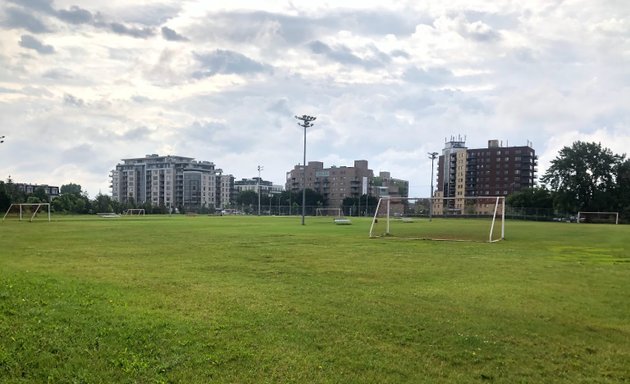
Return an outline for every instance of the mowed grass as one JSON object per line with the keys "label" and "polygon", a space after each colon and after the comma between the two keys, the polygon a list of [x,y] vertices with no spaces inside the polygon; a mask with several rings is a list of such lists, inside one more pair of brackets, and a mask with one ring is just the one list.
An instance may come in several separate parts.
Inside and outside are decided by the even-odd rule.
{"label": "mowed grass", "polygon": [[352,219],[353,226],[335,226],[330,219],[307,218],[307,226],[301,226],[299,218],[261,217],[149,216],[142,218],[101,219],[90,217],[55,217],[53,223],[6,221],[0,225],[0,382],[5,383],[389,383],[484,382],[509,383],[617,383],[630,381],[630,226],[566,224],[508,221],[505,241],[492,244],[367,238],[370,220]]}

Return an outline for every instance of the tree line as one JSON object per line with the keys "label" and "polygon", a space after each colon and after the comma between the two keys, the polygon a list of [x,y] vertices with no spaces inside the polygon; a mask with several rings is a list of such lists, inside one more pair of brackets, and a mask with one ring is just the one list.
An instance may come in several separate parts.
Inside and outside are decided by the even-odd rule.
{"label": "tree line", "polygon": [[552,217],[563,214],[575,214],[580,211],[595,212],[618,212],[621,220],[625,222],[630,222],[630,159],[626,159],[625,154],[619,155],[604,147],[600,143],[576,141],[570,146],[563,147],[540,180],[542,185],[516,192],[508,196],[507,205],[513,208],[520,208],[537,209]]}
{"label": "tree line", "polygon": [[60,188],[60,195],[51,200],[44,189],[40,187],[34,189],[33,193],[26,193],[18,188],[16,184],[9,178],[6,182],[0,181],[0,211],[5,212],[11,204],[26,203],[50,203],[52,211],[57,213],[78,214],[84,214],[112,212],[119,213],[131,208],[143,208],[148,213],[167,213],[167,207],[155,207],[148,204],[123,203],[113,200],[109,195],[98,194],[94,199],[90,199],[86,192],[82,189],[81,185],[73,183],[62,185]]}

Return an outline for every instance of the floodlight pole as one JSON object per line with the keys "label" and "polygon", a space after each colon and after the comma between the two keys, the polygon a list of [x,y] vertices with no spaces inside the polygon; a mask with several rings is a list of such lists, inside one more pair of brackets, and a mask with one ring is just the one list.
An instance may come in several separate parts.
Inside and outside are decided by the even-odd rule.
{"label": "floodlight pole", "polygon": [[302,217],[301,224],[305,226],[305,208],[306,198],[305,194],[306,186],[306,128],[312,127],[313,125],[312,121],[316,121],[316,117],[307,115],[297,116],[293,116],[298,120],[302,121],[302,125],[299,121],[298,125],[304,128],[304,135],[303,158],[303,183],[302,188],[303,186],[302,201]]}
{"label": "floodlight pole", "polygon": [[261,212],[261,207],[260,186],[261,176],[261,172],[264,168],[264,167],[260,165],[259,164],[257,168],[258,172],[257,188],[258,202],[258,216],[260,216]]}
{"label": "floodlight pole", "polygon": [[431,170],[431,192],[430,196],[429,217],[429,221],[432,221],[433,209],[433,205],[434,175],[434,160],[438,157],[438,153],[436,152],[430,152],[432,153],[428,153],[429,157],[432,161]]}

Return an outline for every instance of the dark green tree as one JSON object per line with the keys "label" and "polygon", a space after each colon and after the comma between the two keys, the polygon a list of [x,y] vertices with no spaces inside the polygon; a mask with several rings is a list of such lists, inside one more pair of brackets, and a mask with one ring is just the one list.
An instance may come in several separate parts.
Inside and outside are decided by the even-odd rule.
{"label": "dark green tree", "polygon": [[87,195],[82,190],[80,185],[71,183],[60,186],[60,196],[52,200],[52,207],[55,212],[81,214],[90,213],[92,204]]}
{"label": "dark green tree", "polygon": [[49,202],[49,198],[44,188],[43,187],[39,187],[37,188],[36,188],[31,196],[36,197],[39,201],[37,202],[47,203]]}
{"label": "dark green tree", "polygon": [[622,219],[626,222],[630,221],[630,159],[627,159],[619,164],[616,170],[617,182],[615,194],[617,203],[614,210],[619,212]]}
{"label": "dark green tree", "polygon": [[609,210],[615,203],[614,199],[616,186],[615,172],[618,168],[620,163],[624,160],[624,156],[613,154],[611,150],[603,147],[598,143],[589,143],[578,141],[573,143],[571,147],[565,147],[561,149],[557,157],[551,161],[551,165],[542,178],[541,181],[549,186],[554,195],[554,204],[556,209],[568,212]]}
{"label": "dark green tree", "polygon": [[[305,194],[305,202],[307,207],[321,207],[326,206],[326,201],[325,197],[321,194],[311,189],[307,188]],[[302,193],[300,190],[299,195],[298,203],[301,207],[302,199]]]}
{"label": "dark green tree", "polygon": [[81,185],[70,183],[71,184],[66,184],[61,186],[60,189],[60,194],[72,194],[78,196],[82,195],[83,193]]}
{"label": "dark green tree", "polygon": [[237,206],[245,213],[251,213],[255,212],[254,207],[257,207],[258,201],[258,195],[255,191],[251,190],[244,190],[246,191],[241,191],[237,194],[236,199]]}
{"label": "dark green tree", "polygon": [[92,204],[93,209],[98,213],[107,213],[115,211],[113,210],[112,201],[110,196],[101,194],[99,193],[95,198]]}
{"label": "dark green tree", "polygon": [[6,190],[6,184],[2,181],[0,181],[0,213],[4,213],[8,209],[11,204],[11,199],[9,195]]}
{"label": "dark green tree", "polygon": [[509,206],[519,208],[528,208],[553,209],[553,198],[550,191],[543,187],[531,187],[533,188],[528,188],[512,193],[507,197],[506,201]]}

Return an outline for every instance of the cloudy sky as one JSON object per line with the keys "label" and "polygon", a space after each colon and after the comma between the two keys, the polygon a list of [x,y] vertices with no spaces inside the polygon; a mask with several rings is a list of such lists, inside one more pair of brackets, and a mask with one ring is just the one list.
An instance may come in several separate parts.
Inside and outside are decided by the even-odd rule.
{"label": "cloudy sky", "polygon": [[154,153],[186,156],[209,161],[239,179],[257,176],[257,165],[263,165],[262,178],[284,185],[285,173],[302,161],[302,131],[293,115],[317,115],[314,127],[307,132],[307,160],[321,160],[327,165],[352,165],[353,159],[367,159],[373,171],[391,170],[392,176],[409,180],[413,196],[429,195],[431,163],[426,153],[441,150],[447,137],[465,135],[468,147],[485,147],[488,139],[501,139],[504,145],[524,145],[531,141],[540,158],[540,176],[561,147],[578,140],[596,141],[620,154],[630,149],[630,0],[536,0],[520,1],[442,0],[385,2],[372,0],[286,1],[1,0],[0,5],[0,135],[7,136],[0,146],[0,178],[32,183],[60,185],[72,182],[81,184],[92,197],[99,192],[110,195],[108,174],[121,159]]}

